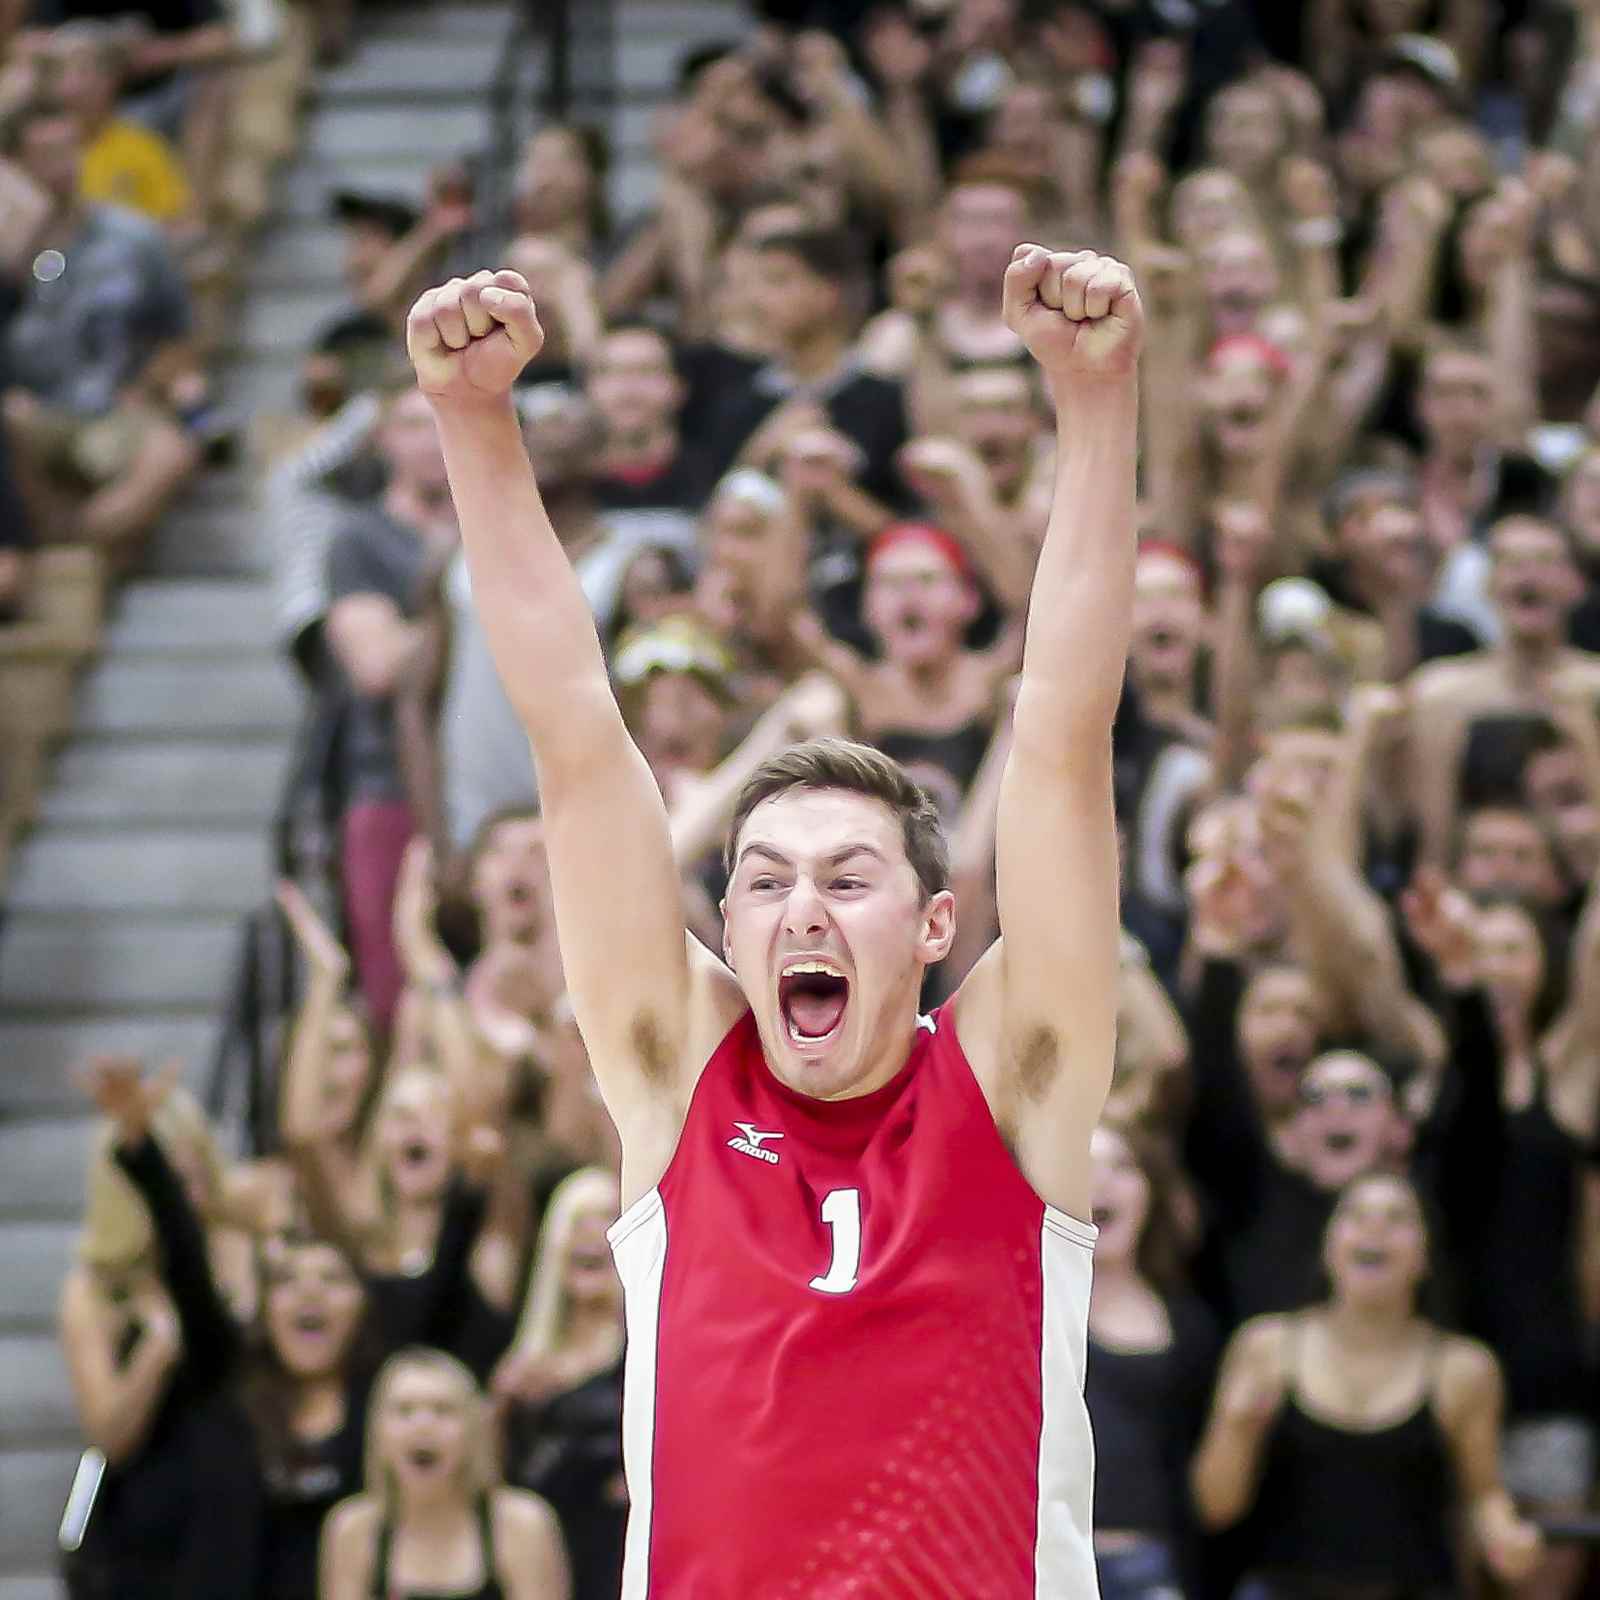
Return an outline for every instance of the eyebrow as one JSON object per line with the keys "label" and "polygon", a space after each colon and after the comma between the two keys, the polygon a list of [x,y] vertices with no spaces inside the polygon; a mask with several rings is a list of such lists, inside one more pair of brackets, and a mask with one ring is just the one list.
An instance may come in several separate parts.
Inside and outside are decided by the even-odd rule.
{"label": "eyebrow", "polygon": [[[863,842],[858,842],[846,846],[824,858],[824,865],[837,866],[855,855],[862,854],[868,855],[880,861],[887,861],[887,857],[874,846]],[[749,843],[741,851],[737,865],[742,863],[747,856],[756,855],[781,865],[792,866],[794,862],[773,847],[759,843]]]}

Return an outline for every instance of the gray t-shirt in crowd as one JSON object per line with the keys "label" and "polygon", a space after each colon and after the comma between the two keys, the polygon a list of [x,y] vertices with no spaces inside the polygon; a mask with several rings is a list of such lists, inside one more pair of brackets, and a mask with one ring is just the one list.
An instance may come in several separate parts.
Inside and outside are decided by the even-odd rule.
{"label": "gray t-shirt in crowd", "polygon": [[24,281],[21,305],[5,331],[5,360],[10,378],[46,404],[76,416],[93,417],[107,413],[161,345],[186,335],[191,322],[187,286],[159,227],[141,215],[110,205],[89,205],[78,233],[62,251],[66,269],[52,281],[30,273]]}
{"label": "gray t-shirt in crowd", "polygon": [[[417,589],[427,561],[421,533],[375,504],[352,508],[330,547],[328,565],[330,609],[346,596],[374,593],[391,599],[404,616],[414,616]],[[348,802],[402,799],[405,795],[394,729],[393,704],[390,697],[363,697],[347,684],[350,703],[343,727],[341,768]]]}

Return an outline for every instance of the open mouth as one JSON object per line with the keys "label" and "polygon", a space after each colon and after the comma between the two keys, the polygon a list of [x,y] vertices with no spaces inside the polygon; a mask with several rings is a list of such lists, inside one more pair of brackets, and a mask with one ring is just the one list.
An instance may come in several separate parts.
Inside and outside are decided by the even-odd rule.
{"label": "open mouth", "polygon": [[419,1140],[409,1142],[402,1146],[400,1153],[402,1163],[410,1167],[419,1167],[425,1165],[433,1156],[433,1148],[431,1144]]}
{"label": "open mouth", "polygon": [[602,1251],[574,1251],[569,1259],[574,1268],[587,1271],[599,1270],[605,1266],[608,1258]]}
{"label": "open mouth", "polygon": [[1382,1249],[1373,1247],[1362,1247],[1352,1251],[1351,1258],[1356,1267],[1377,1268],[1387,1265],[1389,1259],[1388,1252]]}
{"label": "open mouth", "polygon": [[1298,1051],[1280,1050],[1269,1056],[1269,1066],[1276,1073],[1288,1075],[1297,1075],[1302,1068],[1303,1058]]}
{"label": "open mouth", "polygon": [[820,961],[799,961],[788,964],[779,980],[779,1002],[790,1037],[796,1043],[813,1044],[830,1038],[840,1027],[849,996],[849,981],[838,969]]}
{"label": "open mouth", "polygon": [[512,881],[507,883],[505,890],[506,899],[511,905],[524,906],[532,900],[532,888],[526,882]]}
{"label": "open mouth", "polygon": [[1531,584],[1523,584],[1515,587],[1511,594],[1512,603],[1520,609],[1537,609],[1544,605],[1544,596],[1541,588]]}
{"label": "open mouth", "polygon": [[293,1326],[296,1332],[307,1336],[320,1337],[328,1331],[329,1324],[327,1316],[321,1312],[308,1311],[297,1315],[293,1320]]}
{"label": "open mouth", "polygon": [[921,632],[926,625],[926,619],[923,613],[917,610],[906,610],[901,613],[898,619],[897,625],[900,631],[907,634],[915,635]]}
{"label": "open mouth", "polygon": [[1345,1131],[1328,1133],[1324,1139],[1325,1148],[1331,1153],[1336,1154],[1347,1153],[1355,1149],[1357,1142],[1356,1134]]}
{"label": "open mouth", "polygon": [[407,1452],[407,1460],[414,1468],[424,1471],[430,1470],[437,1466],[441,1458],[439,1451],[429,1446],[415,1446]]}

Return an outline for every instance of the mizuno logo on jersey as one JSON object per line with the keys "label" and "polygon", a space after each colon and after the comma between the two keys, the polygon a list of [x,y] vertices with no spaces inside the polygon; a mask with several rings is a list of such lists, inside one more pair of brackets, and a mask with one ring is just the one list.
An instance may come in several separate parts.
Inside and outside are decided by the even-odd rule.
{"label": "mizuno logo on jersey", "polygon": [[737,1121],[733,1124],[740,1134],[727,1142],[729,1147],[763,1162],[775,1165],[779,1163],[778,1152],[761,1148],[766,1142],[784,1137],[783,1133],[759,1131],[753,1124]]}

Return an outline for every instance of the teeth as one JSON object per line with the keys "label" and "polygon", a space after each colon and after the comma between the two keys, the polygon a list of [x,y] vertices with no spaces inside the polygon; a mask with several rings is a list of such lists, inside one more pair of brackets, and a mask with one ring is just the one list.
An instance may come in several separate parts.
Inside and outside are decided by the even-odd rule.
{"label": "teeth", "polygon": [[789,963],[783,970],[783,975],[818,974],[843,978],[844,974],[836,967],[827,963],[810,960]]}

